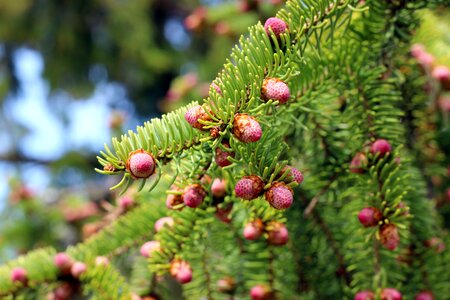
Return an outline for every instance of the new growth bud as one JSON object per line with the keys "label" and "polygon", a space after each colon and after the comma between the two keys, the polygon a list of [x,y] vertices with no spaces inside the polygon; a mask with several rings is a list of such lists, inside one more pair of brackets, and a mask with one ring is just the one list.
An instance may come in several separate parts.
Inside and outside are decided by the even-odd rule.
{"label": "new growth bud", "polygon": [[264,25],[264,28],[267,34],[270,35],[270,30],[271,28],[273,32],[277,38],[288,29],[288,27],[287,25],[284,21],[280,19],[275,17],[270,17],[272,18],[267,19]]}
{"label": "new growth bud", "polygon": [[183,201],[186,206],[193,208],[195,208],[201,205],[206,195],[206,193],[202,187],[198,184],[193,184],[186,187],[182,196]]}
{"label": "new growth bud", "polygon": [[10,278],[12,282],[19,282],[25,285],[28,280],[27,272],[24,268],[20,267],[16,267],[12,269],[10,274]]}
{"label": "new growth bud", "polygon": [[242,198],[246,200],[251,200],[257,198],[263,191],[264,187],[264,183],[261,178],[255,175],[251,175],[249,176],[245,176],[237,182],[235,186],[235,190],[236,196]]}
{"label": "new growth bud", "polygon": [[276,245],[279,246],[284,245],[288,242],[289,238],[288,230],[284,224],[276,222],[271,222],[266,228],[266,229],[268,233],[268,243],[272,245]]}
{"label": "new growth bud", "polygon": [[374,207],[366,207],[361,210],[358,215],[358,218],[361,224],[365,227],[372,227],[378,225],[378,223],[382,218],[383,216],[381,212],[378,208]]}
{"label": "new growth bud", "polygon": [[153,174],[155,170],[155,162],[153,156],[148,152],[142,149],[140,149],[130,153],[126,163],[126,169],[131,175],[134,179],[147,178]]}
{"label": "new growth bud", "polygon": [[396,225],[392,224],[385,224],[380,227],[379,233],[380,235],[380,241],[383,246],[387,249],[389,250],[393,250],[397,248],[400,239]]}
{"label": "new growth bud", "polygon": [[236,138],[240,141],[244,143],[250,143],[258,141],[262,135],[262,130],[260,125],[257,120],[253,117],[246,114],[236,114],[234,118],[233,127],[233,133]]}
{"label": "new growth bud", "polygon": [[293,192],[291,188],[282,182],[274,182],[271,186],[265,193],[265,198],[273,208],[281,210],[286,209],[292,205],[293,201]]}
{"label": "new growth bud", "polygon": [[170,267],[170,272],[173,277],[179,282],[183,284],[190,282],[192,279],[192,270],[189,263],[187,261],[179,260],[173,260]]}
{"label": "new growth bud", "polygon": [[370,152],[374,155],[379,154],[379,157],[383,157],[387,154],[391,152],[391,146],[389,142],[387,140],[383,139],[378,139],[372,144],[370,148]]}
{"label": "new growth bud", "polygon": [[280,105],[285,103],[289,100],[290,96],[290,92],[289,88],[286,83],[276,78],[266,78],[263,83],[262,87],[262,91],[261,95],[263,100],[268,100],[273,99],[271,100],[279,101]]}

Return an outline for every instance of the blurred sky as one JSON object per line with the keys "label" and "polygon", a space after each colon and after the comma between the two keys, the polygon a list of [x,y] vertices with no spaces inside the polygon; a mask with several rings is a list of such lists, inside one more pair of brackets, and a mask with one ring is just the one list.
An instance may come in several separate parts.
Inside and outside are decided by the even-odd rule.
{"label": "blurred sky", "polygon": [[[128,99],[125,88],[118,83],[108,82],[107,71],[100,66],[93,66],[90,78],[96,84],[91,96],[85,99],[74,99],[67,91],[61,90],[51,91],[43,76],[43,72],[45,67],[43,58],[38,51],[28,48],[21,48],[14,53],[15,72],[21,89],[17,94],[8,96],[4,101],[4,116],[0,117],[0,156],[18,148],[27,158],[45,161],[54,161],[70,150],[97,153],[103,149],[103,144],[111,141],[111,131],[109,127],[109,119],[114,108],[127,113],[129,118],[123,129],[133,129],[144,120],[135,119],[133,103]],[[9,192],[9,179],[20,173],[21,177],[32,190],[38,193],[45,191],[49,186],[52,178],[45,164],[28,163],[12,164],[6,161],[0,161],[0,210],[3,208]],[[190,45],[191,39],[190,35],[183,26],[183,19],[177,18],[171,18],[166,21],[164,28],[165,37],[175,49],[182,51]],[[223,0],[202,0],[203,5],[213,6],[223,2]],[[26,130],[25,136],[17,135],[17,130]],[[180,66],[180,72],[183,73],[187,66]],[[0,43],[0,59],[3,51]],[[18,128],[18,124],[23,128]]]}
{"label": "blurred sky", "polygon": [[[12,148],[14,143],[7,131],[16,129],[8,127],[16,122],[25,128],[28,132],[18,145],[20,150],[28,157],[40,160],[54,160],[60,158],[66,151],[83,149],[97,152],[102,148],[104,143],[109,141],[111,136],[108,121],[113,107],[122,106],[131,112],[133,108],[131,102],[127,101],[125,89],[118,84],[108,82],[105,80],[98,82],[91,96],[86,99],[72,99],[70,95],[63,91],[56,91],[50,95],[49,87],[42,77],[44,67],[43,58],[37,51],[23,48],[16,52],[14,57],[17,69],[17,76],[21,84],[21,89],[17,95],[8,97],[5,101],[5,118],[7,123],[1,125],[5,130],[0,131],[0,153],[5,153]],[[21,165],[19,170],[7,163],[0,162],[0,201],[0,207],[4,204],[8,191],[8,181],[18,170],[27,181],[27,185],[33,190],[38,192],[43,190],[48,186],[50,177],[45,167],[37,164],[28,163]],[[50,109],[49,105],[57,106]],[[64,116],[63,121],[60,115]]]}

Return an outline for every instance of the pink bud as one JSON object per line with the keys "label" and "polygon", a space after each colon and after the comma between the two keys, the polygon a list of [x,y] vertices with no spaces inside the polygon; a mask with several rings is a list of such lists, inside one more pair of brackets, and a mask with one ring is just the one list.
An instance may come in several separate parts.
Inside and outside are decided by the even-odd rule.
{"label": "pink bud", "polygon": [[95,260],[95,265],[98,266],[108,266],[110,262],[108,258],[104,256],[97,256]]}
{"label": "pink bud", "polygon": [[223,278],[218,280],[216,284],[217,286],[217,290],[222,293],[226,293],[231,294],[236,290],[236,284],[235,280],[231,277],[225,277]]}
{"label": "pink bud", "polygon": [[142,178],[148,178],[154,173],[155,169],[155,162],[153,156],[148,152],[142,149],[140,149],[130,153],[126,163],[126,168],[133,178],[137,179]]}
{"label": "pink bud", "polygon": [[176,280],[182,284],[184,284],[190,282],[192,279],[192,270],[189,268],[180,268],[176,276]]}
{"label": "pink bud", "polygon": [[192,279],[192,270],[189,263],[187,261],[179,260],[173,260],[170,267],[170,272],[173,277],[179,282],[183,284],[190,282]]}
{"label": "pink bud", "polygon": [[393,224],[385,224],[381,226],[379,231],[380,235],[380,241],[383,246],[388,250],[392,250],[396,249],[399,244],[399,240],[400,240],[398,233],[397,227]]}
{"label": "pink bud", "polygon": [[216,178],[215,178],[213,182],[211,187],[211,191],[214,197],[221,198],[225,196],[226,194],[226,182],[224,179]]}
{"label": "pink bud", "polygon": [[287,166],[289,169],[290,167],[290,176],[293,177],[294,181],[295,181],[299,184],[301,184],[303,182],[304,178],[303,174],[296,168],[291,166]]}
{"label": "pink bud", "polygon": [[354,300],[375,300],[375,296],[373,292],[369,291],[363,291],[359,292],[355,295]]}
{"label": "pink bud", "polygon": [[168,227],[172,227],[174,225],[174,221],[172,217],[163,217],[156,221],[154,227],[155,232],[157,233],[162,229],[163,229],[166,224]]}
{"label": "pink bud", "polygon": [[[174,207],[179,205],[183,203],[182,195],[178,194],[168,194],[167,198],[166,199],[166,207],[173,210],[175,209]],[[173,190],[174,191],[181,191],[180,189],[175,187]],[[181,208],[183,207],[179,208],[177,209],[179,210],[183,209]]]}
{"label": "pink bud", "polygon": [[152,253],[156,251],[160,251],[161,250],[161,246],[159,241],[148,241],[141,246],[140,250],[140,254],[145,257],[147,258],[151,257]]}
{"label": "pink bud", "polygon": [[246,114],[236,114],[234,118],[233,127],[233,133],[236,138],[240,141],[244,143],[249,143],[258,141],[262,135],[262,130],[260,125],[255,118]]}
{"label": "pink bud", "polygon": [[[223,167],[230,165],[232,163],[228,160],[228,156],[234,158],[235,154],[235,153],[231,151],[227,151],[217,147],[215,151],[216,154],[215,159],[215,160],[218,166]],[[226,142],[221,143],[226,147],[224,148],[226,148],[231,150],[229,144]]]}
{"label": "pink bud", "polygon": [[424,242],[424,243],[426,247],[434,249],[435,252],[438,253],[442,253],[445,249],[445,243],[440,238],[436,237],[432,237]]}
{"label": "pink bud", "polygon": [[66,254],[62,252],[58,253],[57,253],[54,258],[54,263],[59,270],[64,274],[66,274],[70,272],[70,269],[73,263],[73,260]]}
{"label": "pink bud", "polygon": [[126,195],[122,197],[121,197],[118,202],[119,202],[119,207],[124,211],[126,211],[133,207],[134,203],[135,203],[133,199],[133,198],[129,197],[131,196]]}
{"label": "pink bud", "polygon": [[378,139],[371,145],[370,150],[372,154],[379,154],[379,157],[384,157],[386,154],[391,152],[391,146],[387,140],[383,139]]}
{"label": "pink bud", "polygon": [[211,85],[214,89],[219,95],[222,95],[222,92],[220,88],[216,83],[212,82]]}
{"label": "pink bud", "polygon": [[417,58],[418,57],[422,55],[427,52],[426,51],[424,45],[420,44],[413,44],[411,47],[410,51],[412,56]]}
{"label": "pink bud", "polygon": [[250,291],[250,294],[251,300],[268,300],[272,299],[272,296],[268,287],[264,285],[257,285],[253,287],[252,287]]}
{"label": "pink bud", "polygon": [[439,108],[440,108],[442,112],[450,112],[450,97],[445,95],[441,95],[443,96],[440,96],[438,101]]}
{"label": "pink bud", "polygon": [[193,184],[186,187],[182,196],[183,201],[186,206],[193,208],[195,208],[201,205],[206,195],[206,193],[202,187],[198,184]]}
{"label": "pink bud", "polygon": [[78,278],[85,272],[86,272],[87,268],[86,264],[76,261],[78,262],[73,263],[72,267],[71,268],[71,273],[73,277]]}
{"label": "pink bud", "polygon": [[417,300],[435,300],[434,296],[433,295],[430,291],[424,291],[420,292],[420,293],[416,295],[414,299]]}
{"label": "pink bud", "polygon": [[24,268],[20,267],[16,267],[12,269],[10,274],[10,278],[12,282],[19,282],[23,284],[24,284],[28,281],[27,272]]}
{"label": "pink bud", "polygon": [[267,19],[264,25],[264,28],[267,34],[270,35],[270,31],[269,28],[271,28],[274,34],[278,37],[278,36],[286,31],[288,27],[286,23],[282,20],[278,18],[274,17],[270,17],[272,18]]}
{"label": "pink bud", "polygon": [[206,112],[202,105],[197,105],[188,109],[185,114],[185,118],[186,120],[192,127],[203,130],[204,129],[204,125],[200,123],[199,124],[199,120],[208,121],[212,119],[210,117]]}
{"label": "pink bud", "polygon": [[290,92],[289,88],[286,83],[276,78],[266,78],[263,83],[262,88],[262,92],[261,97],[262,95],[263,100],[267,100],[271,99],[280,102],[280,104],[284,104],[285,103],[289,100],[290,96]]}
{"label": "pink bud", "polygon": [[227,224],[228,224],[231,222],[230,213],[232,209],[232,203],[229,203],[224,207],[217,206],[215,216],[221,221]]}
{"label": "pink bud", "polygon": [[366,207],[361,210],[358,215],[358,218],[361,224],[365,227],[372,227],[378,225],[378,223],[382,218],[383,216],[381,212],[378,208],[374,207]]}
{"label": "pink bud", "polygon": [[367,158],[365,154],[360,152],[355,155],[352,160],[349,168],[351,173],[363,173],[364,171],[364,169],[368,162]]}
{"label": "pink bud", "polygon": [[53,296],[55,297],[51,300],[68,300],[72,299],[73,293],[74,295],[75,290],[74,286],[68,282],[63,282],[53,291]]}
{"label": "pink bud", "polygon": [[450,70],[448,67],[444,66],[437,66],[433,69],[432,73],[432,77],[440,81],[448,81],[450,77]]}
{"label": "pink bud", "polygon": [[244,228],[243,234],[245,239],[250,240],[256,240],[260,238],[263,233],[263,226],[264,226],[261,220],[257,219],[254,221],[246,224]]}
{"label": "pink bud", "polygon": [[422,66],[422,67],[426,68],[430,68],[434,62],[435,60],[434,56],[430,54],[425,52],[416,57],[418,61]]}
{"label": "pink bud", "polygon": [[393,288],[386,288],[381,291],[381,299],[384,300],[402,300],[402,294],[397,290]]}
{"label": "pink bud", "polygon": [[276,222],[272,222],[267,226],[268,236],[268,243],[272,245],[276,245],[279,246],[284,245],[288,242],[289,238],[288,230],[287,229],[284,224]]}
{"label": "pink bud", "polygon": [[235,192],[236,196],[242,198],[246,200],[251,200],[256,198],[263,192],[264,184],[264,183],[261,178],[255,175],[249,175],[251,176],[246,176],[242,177],[242,179],[237,182],[235,186]]}
{"label": "pink bud", "polygon": [[293,201],[293,192],[291,188],[282,182],[274,182],[271,186],[265,193],[265,198],[273,208],[281,210],[286,209],[292,205]]}

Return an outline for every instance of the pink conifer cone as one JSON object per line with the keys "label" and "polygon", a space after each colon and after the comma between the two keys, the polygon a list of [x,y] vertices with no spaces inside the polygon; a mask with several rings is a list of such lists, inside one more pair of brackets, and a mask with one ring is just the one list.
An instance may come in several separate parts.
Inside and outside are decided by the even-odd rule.
{"label": "pink conifer cone", "polygon": [[220,198],[225,196],[226,194],[226,182],[224,179],[216,178],[215,178],[213,182],[211,187],[211,191],[214,197],[216,197]]}
{"label": "pink conifer cone", "polygon": [[[218,166],[220,167],[224,167],[230,165],[232,162],[228,160],[228,157],[233,157],[234,159],[235,153],[231,151],[227,151],[218,147],[217,147],[215,151],[215,160]],[[222,142],[222,144],[226,149],[230,149],[228,142]]]}
{"label": "pink conifer cone", "polygon": [[133,207],[135,203],[132,197],[126,195],[122,197],[121,197],[118,202],[119,202],[119,206],[122,210],[126,211]]}
{"label": "pink conifer cone", "polygon": [[280,182],[274,182],[271,186],[265,193],[265,198],[273,208],[281,210],[286,209],[292,205],[293,201],[293,192],[291,188],[284,183]]}
{"label": "pink conifer cone", "polygon": [[371,145],[370,150],[372,154],[379,154],[380,157],[384,157],[386,154],[391,152],[391,146],[389,142],[387,140],[383,139],[378,139]]}
{"label": "pink conifer cone", "polygon": [[415,296],[414,300],[435,300],[434,296],[433,295],[430,291],[423,291],[421,292]]}
{"label": "pink conifer cone", "polygon": [[268,243],[272,245],[275,245],[280,246],[284,245],[288,242],[289,238],[288,230],[284,224],[276,222],[272,222],[267,226],[268,236]]}
{"label": "pink conifer cone", "polygon": [[160,251],[161,250],[161,246],[159,241],[148,241],[141,246],[140,250],[140,254],[145,257],[147,258],[151,257],[152,253],[156,251]]}
{"label": "pink conifer cone", "polygon": [[95,265],[98,266],[108,266],[110,263],[109,259],[105,256],[97,256],[95,260]]}
{"label": "pink conifer cone", "polygon": [[402,300],[402,294],[397,290],[393,288],[384,288],[381,292],[381,299],[384,300]]}
{"label": "pink conifer cone", "polygon": [[279,37],[279,35],[285,32],[288,28],[287,24],[282,20],[278,18],[274,17],[270,17],[272,18],[267,19],[264,25],[264,28],[267,34],[270,35],[270,31],[269,28],[271,28],[274,34],[278,37]]}
{"label": "pink conifer cone", "polygon": [[217,84],[213,82],[211,85],[219,95],[222,95],[222,92],[220,88]]}
{"label": "pink conifer cone", "polygon": [[202,187],[198,184],[193,184],[186,187],[182,196],[183,201],[186,206],[193,208],[195,208],[201,205],[206,195],[206,193]]}
{"label": "pink conifer cone", "polygon": [[268,287],[264,285],[257,285],[253,287],[252,287],[250,291],[250,294],[251,300],[269,300],[273,297],[272,296]]}
{"label": "pink conifer cone", "polygon": [[399,243],[400,239],[396,225],[392,224],[385,224],[380,227],[379,233],[380,235],[380,241],[381,243],[386,249],[391,250],[395,250],[397,247]]}
{"label": "pink conifer cone", "polygon": [[24,284],[26,283],[28,279],[27,276],[27,272],[24,268],[20,267],[16,267],[11,270],[10,277],[11,281],[16,282],[20,282]]}
{"label": "pink conifer cone", "polygon": [[378,208],[374,207],[366,207],[361,210],[358,215],[358,218],[361,224],[365,227],[372,227],[377,225],[378,223],[382,218],[382,214],[380,210]]}
{"label": "pink conifer cone", "polygon": [[358,173],[360,174],[364,172],[364,169],[368,162],[367,158],[365,154],[360,152],[361,153],[356,153],[351,162],[349,168],[351,173]]}
{"label": "pink conifer cone", "polygon": [[412,56],[417,58],[418,57],[422,55],[427,52],[426,51],[424,45],[420,44],[413,44],[411,47],[410,51]]}
{"label": "pink conifer cone", "polygon": [[262,97],[265,101],[266,100],[272,99],[278,101],[282,104],[286,103],[289,100],[290,96],[290,92],[289,88],[286,83],[276,78],[266,78],[263,83],[262,90]]}
{"label": "pink conifer cone", "polygon": [[154,173],[155,169],[155,162],[153,156],[148,152],[142,149],[140,149],[130,153],[126,163],[126,168],[133,178],[137,179],[142,178],[148,178]]}
{"label": "pink conifer cone", "polygon": [[86,272],[87,268],[86,264],[82,263],[84,262],[78,262],[78,261],[74,263],[71,268],[71,273],[73,277],[78,278],[85,272]]}
{"label": "pink conifer cone", "polygon": [[54,263],[57,268],[63,273],[69,273],[70,271],[70,269],[73,263],[73,261],[66,253],[60,252],[62,253],[57,253],[54,258]]}
{"label": "pink conifer cone", "polygon": [[190,282],[192,279],[192,270],[189,263],[185,261],[177,259],[171,262],[170,271],[171,275],[179,282],[183,284]]}
{"label": "pink conifer cone", "polygon": [[159,219],[155,222],[154,229],[157,234],[161,229],[163,229],[166,224],[168,227],[172,227],[174,223],[174,221],[172,217],[163,217]]}
{"label": "pink conifer cone", "polygon": [[296,168],[291,166],[287,166],[290,168],[290,174],[297,183],[300,184],[303,182],[304,178],[303,174]]}
{"label": "pink conifer cone", "polygon": [[449,80],[450,76],[450,70],[448,67],[444,66],[437,66],[433,69],[432,74],[433,78],[434,78],[440,81],[445,81]]}
{"label": "pink conifer cone", "polygon": [[239,113],[235,115],[233,125],[233,133],[236,138],[240,141],[246,143],[256,142],[261,138],[262,134],[262,130],[260,125],[257,120],[253,117],[246,114],[239,114]]}
{"label": "pink conifer cone", "polygon": [[243,234],[245,239],[250,240],[256,240],[260,238],[262,236],[263,232],[263,225],[262,220],[258,219],[254,221],[246,224],[244,228]]}
{"label": "pink conifer cone", "polygon": [[202,105],[197,105],[188,109],[185,114],[185,118],[188,123],[193,127],[199,129],[203,129],[204,125],[200,123],[199,124],[199,120],[210,121],[210,117],[206,112]]}
{"label": "pink conifer cone", "polygon": [[375,300],[375,296],[373,292],[369,291],[363,291],[359,292],[355,295],[354,300]]}
{"label": "pink conifer cone", "polygon": [[242,177],[242,179],[237,182],[235,186],[235,190],[236,196],[242,198],[246,200],[251,200],[256,198],[263,192],[264,184],[264,183],[261,178],[255,175],[249,175],[251,176],[246,176]]}

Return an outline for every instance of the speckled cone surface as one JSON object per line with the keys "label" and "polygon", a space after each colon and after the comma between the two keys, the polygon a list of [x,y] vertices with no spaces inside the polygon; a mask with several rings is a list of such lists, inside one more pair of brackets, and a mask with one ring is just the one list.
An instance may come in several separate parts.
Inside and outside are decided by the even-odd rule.
{"label": "speckled cone surface", "polygon": [[126,163],[126,168],[133,178],[137,179],[150,177],[155,171],[155,162],[153,156],[148,152],[142,149],[140,149],[130,153]]}
{"label": "speckled cone surface", "polygon": [[264,183],[261,178],[255,175],[251,175],[249,176],[245,176],[243,177],[237,182],[235,186],[235,190],[236,196],[242,198],[246,200],[251,200],[256,198],[263,192],[264,184]]}
{"label": "speckled cone surface", "polygon": [[236,114],[234,119],[233,126],[233,133],[236,138],[240,141],[246,143],[256,142],[261,138],[262,134],[262,130],[260,125],[257,120],[253,117],[246,114]]}

